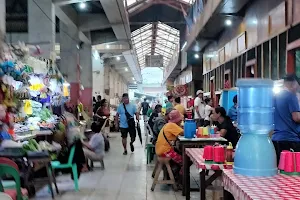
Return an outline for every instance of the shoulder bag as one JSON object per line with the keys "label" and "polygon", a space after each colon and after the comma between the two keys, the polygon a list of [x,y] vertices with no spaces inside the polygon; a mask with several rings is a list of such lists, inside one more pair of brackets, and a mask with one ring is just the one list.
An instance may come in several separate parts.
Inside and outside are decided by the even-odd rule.
{"label": "shoulder bag", "polygon": [[127,118],[128,128],[135,128],[135,122],[133,116],[130,115],[126,108],[125,104],[123,103],[124,108],[126,117]]}
{"label": "shoulder bag", "polygon": [[175,152],[181,155],[181,151],[179,149],[175,148],[175,144],[174,146],[167,138],[164,132],[164,128],[163,130],[163,135],[165,139],[167,142]]}

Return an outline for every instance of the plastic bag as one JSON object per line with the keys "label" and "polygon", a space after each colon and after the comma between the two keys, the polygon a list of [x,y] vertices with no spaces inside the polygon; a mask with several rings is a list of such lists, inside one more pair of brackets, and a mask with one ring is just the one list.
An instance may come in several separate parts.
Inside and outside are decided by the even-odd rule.
{"label": "plastic bag", "polygon": [[28,115],[31,115],[33,113],[31,101],[29,100],[25,100],[24,108],[24,112]]}

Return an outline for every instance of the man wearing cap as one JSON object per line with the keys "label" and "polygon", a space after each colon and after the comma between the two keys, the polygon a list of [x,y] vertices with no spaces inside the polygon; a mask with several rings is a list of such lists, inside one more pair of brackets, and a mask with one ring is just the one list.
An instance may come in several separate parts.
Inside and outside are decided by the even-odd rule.
{"label": "man wearing cap", "polygon": [[194,118],[197,124],[197,127],[200,127],[204,125],[205,111],[205,105],[203,99],[203,92],[202,90],[198,90],[196,93],[197,98],[196,96],[194,103]]}
{"label": "man wearing cap", "polygon": [[131,140],[130,144],[131,152],[134,152],[134,148],[133,144],[135,140],[136,136],[136,131],[135,126],[134,115],[136,116],[136,120],[139,121],[139,114],[137,110],[135,105],[129,102],[129,98],[127,93],[124,93],[122,97],[122,103],[118,106],[117,111],[117,113],[115,122],[116,127],[118,127],[119,125],[119,120],[120,118],[120,129],[122,138],[122,142],[124,149],[123,155],[127,155],[127,139],[128,133],[129,133]]}
{"label": "man wearing cap", "polygon": [[279,162],[280,154],[282,150],[288,150],[292,149],[297,152],[300,152],[300,110],[298,101],[296,93],[299,88],[299,78],[295,75],[287,75],[284,79],[284,89],[274,97],[274,103],[275,111],[274,116],[275,128],[272,137],[273,144],[274,144],[277,156],[277,162]]}

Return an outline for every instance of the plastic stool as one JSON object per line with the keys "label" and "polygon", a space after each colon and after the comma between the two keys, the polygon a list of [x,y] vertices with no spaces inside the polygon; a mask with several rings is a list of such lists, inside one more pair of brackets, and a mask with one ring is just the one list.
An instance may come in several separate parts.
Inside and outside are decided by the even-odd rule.
{"label": "plastic stool", "polygon": [[149,143],[150,144],[146,144],[147,161],[147,164],[151,163],[151,162],[153,159],[155,152],[154,153],[155,149],[155,146],[153,144]]}

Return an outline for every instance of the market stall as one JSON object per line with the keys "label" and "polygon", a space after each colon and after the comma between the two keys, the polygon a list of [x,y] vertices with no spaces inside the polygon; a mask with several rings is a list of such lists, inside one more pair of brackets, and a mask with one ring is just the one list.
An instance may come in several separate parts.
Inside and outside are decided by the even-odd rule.
{"label": "market stall", "polygon": [[[29,196],[33,196],[35,192],[34,185],[34,178],[41,173],[34,173],[44,170],[48,176],[49,181],[52,179],[45,168],[49,167],[51,161],[56,159],[61,149],[66,137],[66,126],[63,118],[59,117],[63,113],[62,106],[68,99],[69,93],[69,85],[51,60],[39,58],[31,57],[29,48],[20,43],[18,46],[4,46],[4,53],[0,59],[0,156],[9,158],[15,161],[19,166],[21,173],[22,186],[28,190]],[[53,192],[51,187],[52,198]]]}

